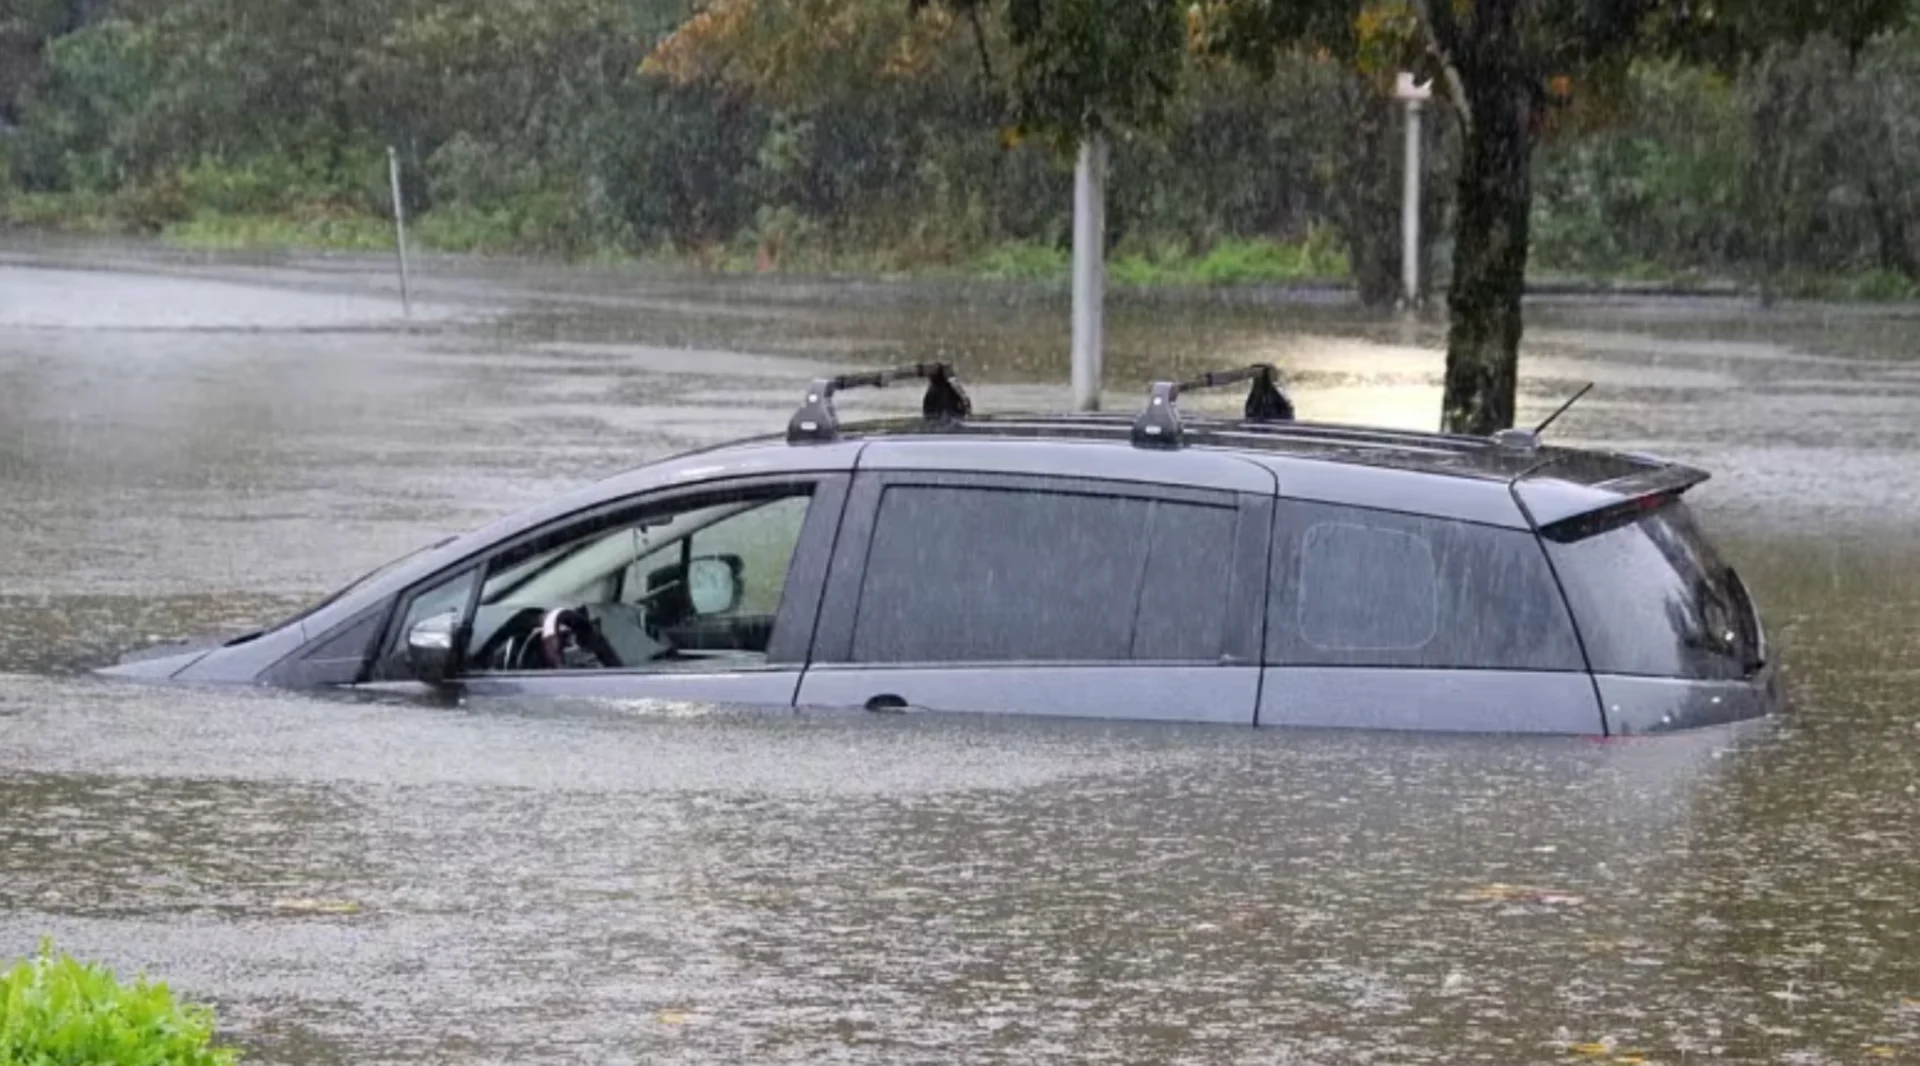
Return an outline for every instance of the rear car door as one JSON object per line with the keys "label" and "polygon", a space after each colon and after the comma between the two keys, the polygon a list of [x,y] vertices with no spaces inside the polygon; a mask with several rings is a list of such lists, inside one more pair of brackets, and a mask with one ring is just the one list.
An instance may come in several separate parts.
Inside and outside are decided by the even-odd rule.
{"label": "rear car door", "polygon": [[[407,635],[425,621],[451,615],[461,619],[456,681],[469,696],[652,699],[721,704],[790,706],[803,669],[834,538],[851,480],[844,473],[808,473],[722,480],[665,490],[532,530],[404,595],[389,627],[376,678],[405,681]],[[542,639],[542,619],[561,610],[578,610],[592,619],[602,653],[570,648],[559,665]],[[695,572],[733,576],[721,598],[687,578]]]}
{"label": "rear car door", "polygon": [[857,474],[822,608],[814,655],[797,700],[800,705],[1251,724],[1257,699],[1260,615],[1271,509],[1271,495],[1089,478],[926,470],[865,470]]}
{"label": "rear car door", "polygon": [[1589,655],[1612,735],[1632,735],[1717,725],[1763,716],[1780,705],[1784,695],[1778,670],[1770,663],[1765,633],[1751,596],[1735,570],[1722,557],[1684,501],[1655,499],[1636,512],[1596,523],[1568,521],[1547,529],[1546,548],[1562,581]]}
{"label": "rear car door", "polygon": [[1267,666],[1258,724],[1353,729],[1600,735],[1606,731],[1596,690],[1543,546],[1531,531],[1442,518],[1284,498],[1277,505],[1266,640]]}

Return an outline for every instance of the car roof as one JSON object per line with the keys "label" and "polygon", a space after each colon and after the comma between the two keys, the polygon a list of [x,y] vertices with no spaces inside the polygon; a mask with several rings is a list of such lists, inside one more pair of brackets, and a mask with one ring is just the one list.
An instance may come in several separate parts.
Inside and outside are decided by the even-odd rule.
{"label": "car roof", "polygon": [[[1508,483],[1549,463],[1557,479],[1583,485],[1600,485],[1671,464],[1651,457],[1548,446],[1526,449],[1506,448],[1485,437],[1311,422],[1255,423],[1206,417],[1183,413],[1186,446],[1234,450],[1258,462],[1291,459],[1355,464],[1425,474]],[[1080,440],[1131,445],[1134,414],[1035,415],[997,414],[936,423],[918,419],[875,420],[841,425],[840,439],[877,441],[923,439]]]}
{"label": "car roof", "polygon": [[[1516,484],[1535,525],[1546,526],[1661,491],[1679,492],[1707,478],[1702,471],[1652,456],[1546,445],[1532,440],[1521,446],[1486,437],[1300,421],[1254,423],[1183,412],[1181,454],[1219,458],[1224,452],[1271,471],[1285,497],[1524,528],[1529,524],[1514,491]],[[1034,449],[1063,444],[1098,445],[1115,455],[1104,468],[1127,480],[1193,485],[1173,455],[1134,443],[1135,416],[1127,413],[1015,414],[942,419],[880,419],[837,424],[833,440],[848,445],[865,445],[859,466],[902,469],[922,465],[987,472],[1043,472],[1048,463]],[[769,449],[807,450],[817,445],[768,434],[708,449],[704,454],[717,461]],[[1086,475],[1094,463],[1065,461],[1065,453],[1053,452],[1071,472]],[[1023,455],[1021,461],[995,461],[996,444]],[[1215,487],[1246,490],[1251,486],[1215,479]],[[1199,475],[1201,462],[1186,468]]]}
{"label": "car roof", "polygon": [[[1136,417],[1122,413],[972,415],[955,418],[888,419],[833,424],[824,439],[795,441],[792,433],[759,435],[685,452],[598,481],[425,550],[371,584],[364,596],[385,595],[505,537],[642,491],[730,477],[866,469],[1058,475],[1254,493],[1543,532],[1676,496],[1708,476],[1694,468],[1648,456],[1541,445],[1533,433],[1505,439],[1297,421],[1251,422],[1184,413],[1177,448],[1151,447],[1138,443]],[[355,601],[317,612],[313,620],[330,624],[365,605]]]}

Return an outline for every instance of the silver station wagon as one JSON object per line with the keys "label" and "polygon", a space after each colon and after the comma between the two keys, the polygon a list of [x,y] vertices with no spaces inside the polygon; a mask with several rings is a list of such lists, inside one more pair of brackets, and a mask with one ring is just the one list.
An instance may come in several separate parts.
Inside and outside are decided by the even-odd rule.
{"label": "silver station wagon", "polygon": [[[1484,438],[1301,423],[1267,366],[1154,385],[1141,412],[1127,415],[977,417],[948,366],[933,364],[813,382],[786,432],[653,463],[394,562],[279,626],[220,645],[148,648],[105,673],[144,680],[440,691],[475,697],[656,699],[706,704],[970,712],[1268,726],[1625,736],[1722,724],[1773,713],[1783,695],[1750,594],[1696,524],[1682,498],[1706,473],[1657,459],[1548,446],[1524,429]],[[909,379],[927,382],[922,418],[840,425],[834,394]],[[1210,418],[1180,411],[1181,395],[1197,388],[1250,382],[1243,418]]]}

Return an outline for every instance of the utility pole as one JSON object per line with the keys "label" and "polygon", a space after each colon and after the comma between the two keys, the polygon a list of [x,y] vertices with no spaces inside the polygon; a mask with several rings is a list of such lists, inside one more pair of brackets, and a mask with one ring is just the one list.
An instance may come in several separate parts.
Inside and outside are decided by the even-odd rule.
{"label": "utility pole", "polygon": [[1072,275],[1072,385],[1075,408],[1080,411],[1096,411],[1100,405],[1103,365],[1105,265],[1104,254],[1107,147],[1101,134],[1093,131],[1081,140],[1076,164],[1074,188],[1074,233]]}
{"label": "utility pole", "polygon": [[1431,82],[1416,82],[1412,74],[1402,72],[1397,79],[1396,96],[1406,104],[1406,127],[1403,206],[1403,267],[1401,307],[1414,308],[1421,304],[1420,271],[1420,219],[1423,135],[1422,126],[1422,108],[1432,95]]}
{"label": "utility pole", "polygon": [[391,190],[396,231],[400,287],[404,316],[410,320],[411,316],[406,238],[406,226],[399,161],[396,148],[389,145],[388,152]]}

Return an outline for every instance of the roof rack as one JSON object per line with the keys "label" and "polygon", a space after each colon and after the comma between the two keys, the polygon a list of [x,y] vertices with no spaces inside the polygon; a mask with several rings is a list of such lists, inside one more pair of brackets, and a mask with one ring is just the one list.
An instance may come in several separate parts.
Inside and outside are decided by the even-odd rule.
{"label": "roof rack", "polygon": [[1224,386],[1247,381],[1253,382],[1244,406],[1244,421],[1251,423],[1293,421],[1294,407],[1278,385],[1276,369],[1270,364],[1260,363],[1233,370],[1211,372],[1186,382],[1158,381],[1150,385],[1148,405],[1133,423],[1132,438],[1134,446],[1173,449],[1183,446],[1184,432],[1176,405],[1180,396],[1190,390]]}
{"label": "roof rack", "polygon": [[929,386],[921,404],[923,417],[930,421],[949,421],[968,417],[972,411],[970,400],[955,378],[952,365],[942,362],[914,364],[893,369],[817,379],[809,385],[804,402],[790,419],[787,434],[788,443],[820,443],[837,439],[839,424],[832,402],[834,393],[861,387],[883,387],[901,380],[926,380]]}

